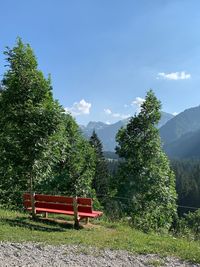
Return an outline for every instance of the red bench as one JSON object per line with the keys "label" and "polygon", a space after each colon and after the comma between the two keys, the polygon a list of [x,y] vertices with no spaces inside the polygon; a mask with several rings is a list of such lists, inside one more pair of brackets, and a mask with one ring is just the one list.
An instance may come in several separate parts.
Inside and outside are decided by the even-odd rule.
{"label": "red bench", "polygon": [[[89,218],[96,218],[102,215],[104,213],[100,211],[93,211],[92,206],[92,199],[90,198],[83,198],[77,197],[73,198],[73,197],[58,196],[39,194],[35,194],[33,195],[34,201],[34,213],[37,214],[43,213],[47,216],[48,213],[53,213],[67,215],[74,216],[75,225],[78,226],[80,220],[85,219],[86,219],[87,222]],[[23,201],[25,209],[31,212],[32,211],[31,198],[31,194],[26,192],[23,196]]]}

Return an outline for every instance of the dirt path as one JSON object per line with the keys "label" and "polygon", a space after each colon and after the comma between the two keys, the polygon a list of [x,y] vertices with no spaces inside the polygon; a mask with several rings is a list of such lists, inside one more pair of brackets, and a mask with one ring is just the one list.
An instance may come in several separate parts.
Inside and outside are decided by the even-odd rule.
{"label": "dirt path", "polygon": [[128,251],[100,250],[95,248],[76,245],[64,245],[58,246],[44,245],[36,243],[5,243],[1,242],[0,245],[0,267],[21,266],[32,266],[36,267],[45,266],[45,267],[49,266],[63,267],[61,266],[80,267],[85,266],[89,267],[102,266],[111,266],[115,267],[122,266],[126,267],[133,266],[145,267],[148,266],[168,266],[172,267],[179,266],[187,266],[200,267],[200,264],[193,264],[181,261],[177,259],[172,257],[168,257],[164,258],[156,255],[136,255],[126,252]]}

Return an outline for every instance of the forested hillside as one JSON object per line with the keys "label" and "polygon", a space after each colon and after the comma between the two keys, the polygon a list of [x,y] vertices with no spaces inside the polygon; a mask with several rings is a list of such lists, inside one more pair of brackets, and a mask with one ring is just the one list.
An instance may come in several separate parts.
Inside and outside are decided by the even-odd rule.
{"label": "forested hillside", "polygon": [[176,187],[178,195],[178,200],[179,210],[182,214],[189,211],[194,211],[195,209],[200,207],[200,160],[172,160],[171,165],[174,171],[176,178]]}

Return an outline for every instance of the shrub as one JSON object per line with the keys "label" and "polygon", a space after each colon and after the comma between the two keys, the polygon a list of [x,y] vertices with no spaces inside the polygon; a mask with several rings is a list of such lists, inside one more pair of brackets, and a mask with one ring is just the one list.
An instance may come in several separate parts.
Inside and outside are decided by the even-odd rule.
{"label": "shrub", "polygon": [[200,209],[199,209],[194,212],[190,212],[187,214],[185,214],[183,218],[179,219],[179,220],[176,227],[176,232],[178,235],[185,236],[191,239],[191,238],[193,239],[200,240]]}

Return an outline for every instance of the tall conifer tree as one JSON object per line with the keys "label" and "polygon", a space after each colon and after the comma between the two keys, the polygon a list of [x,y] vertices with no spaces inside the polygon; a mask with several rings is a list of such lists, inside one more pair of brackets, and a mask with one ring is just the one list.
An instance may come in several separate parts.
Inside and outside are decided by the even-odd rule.
{"label": "tall conifer tree", "polygon": [[103,151],[102,144],[95,131],[93,131],[92,135],[90,138],[90,142],[91,146],[95,149],[96,154],[96,158],[95,165],[96,165],[94,178],[93,179],[93,183],[92,185],[96,192],[98,198],[101,203],[104,204],[104,202],[105,202],[109,192],[109,181],[110,177],[109,175],[108,166],[103,154]]}
{"label": "tall conifer tree", "polygon": [[29,45],[25,45],[19,38],[15,47],[11,49],[9,47],[5,52],[6,58],[8,65],[8,69],[5,74],[2,82],[3,88],[0,99],[0,148],[1,152],[0,163],[0,172],[1,176],[0,187],[1,191],[9,187],[11,192],[15,194],[21,190],[30,190],[32,193],[37,179],[41,179],[50,168],[49,162],[46,156],[49,150],[49,141],[51,137],[58,130],[62,115],[60,106],[53,99],[50,79],[45,79],[42,73],[37,67],[37,61],[34,55],[33,51]]}
{"label": "tall conifer tree", "polygon": [[118,176],[121,178],[118,186],[118,194],[129,199],[128,204],[126,201],[126,209],[128,213],[133,215],[133,221],[135,225],[145,230],[157,230],[161,228],[168,230],[176,213],[176,196],[174,175],[170,168],[168,159],[162,150],[160,138],[158,129],[156,127],[160,119],[161,114],[160,113],[161,104],[157,99],[152,90],[147,93],[144,104],[142,104],[140,113],[131,118],[126,128],[122,128],[117,135],[117,141],[118,143],[117,152],[123,160],[120,166]]}

